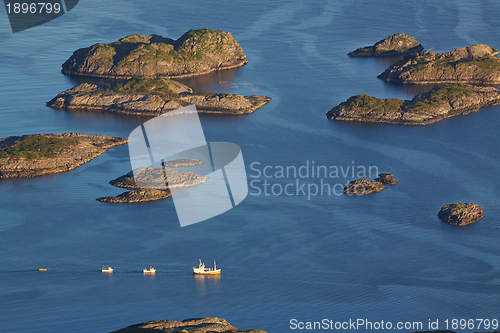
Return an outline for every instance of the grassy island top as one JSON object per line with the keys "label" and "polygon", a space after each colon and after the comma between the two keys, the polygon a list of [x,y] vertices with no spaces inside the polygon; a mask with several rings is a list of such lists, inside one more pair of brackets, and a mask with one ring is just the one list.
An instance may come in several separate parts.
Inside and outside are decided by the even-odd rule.
{"label": "grassy island top", "polygon": [[14,137],[6,138],[14,144],[4,146],[1,144],[5,142],[0,142],[0,158],[25,158],[30,159],[51,158],[55,158],[61,152],[69,147],[77,145],[78,141],[68,138],[63,138],[65,139],[50,137],[38,134],[36,135],[25,135],[21,137]]}
{"label": "grassy island top", "polygon": [[[166,100],[175,99],[181,97],[180,93],[190,93],[191,89],[188,87],[183,85],[176,81],[160,78],[135,77],[112,85],[107,87],[96,90],[96,93],[110,93],[132,95],[132,94],[155,95],[159,96]],[[230,98],[236,96],[229,93],[198,93],[194,95],[210,97]]]}
{"label": "grassy island top", "polygon": [[417,96],[410,101],[406,101],[399,99],[381,99],[363,94],[350,97],[346,102],[341,103],[336,107],[349,111],[356,111],[365,112],[368,110],[375,112],[424,112],[434,107],[438,107],[442,104],[454,100],[460,99],[469,95],[475,92],[475,88],[473,86],[461,84],[442,84],[435,87],[428,92]]}
{"label": "grassy island top", "polygon": [[[482,69],[490,71],[500,71],[500,58],[494,57],[487,57],[470,59],[466,58],[461,58],[457,59],[457,57],[452,55],[436,54],[424,54],[415,57],[412,62],[413,69],[418,71],[424,69],[425,65],[430,65],[434,68],[446,71],[448,70],[455,71],[457,67],[461,64],[469,66],[476,66]],[[393,67],[398,67],[406,62],[405,58],[398,63]]]}
{"label": "grassy island top", "polygon": [[106,88],[97,90],[96,92],[112,92],[118,94],[148,94],[157,95],[161,97],[167,99],[172,98],[178,98],[179,94],[173,90],[169,82],[161,78],[151,79],[136,77],[109,86]]}

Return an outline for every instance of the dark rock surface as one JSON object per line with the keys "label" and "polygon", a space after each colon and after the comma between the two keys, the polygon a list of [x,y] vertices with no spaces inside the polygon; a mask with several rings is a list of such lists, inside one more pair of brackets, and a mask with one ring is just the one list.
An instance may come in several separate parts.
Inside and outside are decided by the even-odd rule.
{"label": "dark rock surface", "polygon": [[163,77],[182,77],[203,74],[218,70],[235,68],[247,64],[246,56],[240,46],[229,32],[206,29],[190,30],[178,39],[174,40],[156,35],[131,35],[109,44],[98,44],[76,50],[73,54],[62,66],[62,72],[67,75],[72,75],[105,78],[130,78],[136,76]]}
{"label": "dark rock surface", "polygon": [[[33,159],[12,157],[4,158],[0,158],[0,178],[32,177],[63,172],[71,170],[103,154],[109,148],[127,143],[127,139],[102,135],[91,135],[76,133],[66,133],[62,134],[42,134],[38,135],[50,138],[74,140],[77,144],[69,147],[62,151],[55,158],[35,158]],[[20,137],[10,137],[0,140],[0,146],[3,147],[14,144]]]}
{"label": "dark rock surface", "polygon": [[500,84],[500,59],[496,56],[499,52],[485,44],[477,44],[471,46],[460,48],[449,52],[441,53],[437,53],[430,51],[425,51],[419,54],[414,54],[391,66],[378,76],[381,80],[404,84],[458,83],[456,82],[476,84]]}
{"label": "dark rock surface", "polygon": [[371,57],[394,56],[408,54],[416,52],[420,52],[424,49],[422,45],[412,37],[402,33],[390,36],[385,39],[378,42],[371,46],[360,48],[347,54],[351,57]]}
{"label": "dark rock surface", "polygon": [[387,185],[394,185],[398,184],[398,180],[394,178],[393,179],[393,174],[387,173],[382,173],[378,175],[380,177],[376,178],[375,177],[375,181],[381,182],[382,184]]}
{"label": "dark rock surface", "polygon": [[84,83],[62,92],[47,103],[49,107],[58,109],[79,110],[88,110],[101,111],[142,116],[156,116],[188,105],[195,104],[198,112],[207,113],[214,113],[235,115],[251,113],[269,102],[269,97],[253,95],[249,96],[236,95],[227,93],[215,94],[193,94],[191,88],[173,80],[165,79],[135,78],[109,87],[104,85]]}
{"label": "dark rock surface", "polygon": [[134,325],[116,331],[113,333],[124,333],[169,332],[185,332],[200,333],[219,332],[236,333],[240,332],[253,333],[266,333],[265,331],[259,330],[249,330],[241,331],[236,328],[223,319],[215,317],[211,317],[207,318],[198,318],[188,319],[181,321],[175,321],[163,320],[151,321]]}
{"label": "dark rock surface", "polygon": [[479,87],[466,84],[440,84],[426,93],[415,96],[412,100],[388,99],[380,99],[366,95],[353,96],[346,101],[333,108],[327,113],[327,117],[333,120],[383,123],[406,125],[426,125],[457,115],[462,115],[477,111],[484,107],[500,104],[500,91],[493,87]]}
{"label": "dark rock surface", "polygon": [[464,226],[476,222],[484,216],[482,207],[476,204],[468,203],[456,203],[454,204],[450,204],[443,206],[438,214],[439,218],[446,223],[458,226]]}

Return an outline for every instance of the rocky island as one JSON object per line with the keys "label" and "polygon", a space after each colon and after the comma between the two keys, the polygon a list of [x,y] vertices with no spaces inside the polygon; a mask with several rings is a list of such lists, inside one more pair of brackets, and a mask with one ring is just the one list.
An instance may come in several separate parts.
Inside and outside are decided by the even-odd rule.
{"label": "rocky island", "polygon": [[117,137],[111,137],[103,135],[90,135],[75,133],[66,133],[62,134],[42,134],[18,136],[12,136],[0,140],[0,179],[24,177],[32,177],[63,172],[71,170],[89,161],[102,154],[109,148],[127,143],[128,140]]}
{"label": "rocky island", "polygon": [[269,102],[269,97],[253,95],[246,96],[223,93],[193,94],[192,89],[174,80],[161,78],[146,78],[136,77],[110,86],[84,83],[60,93],[46,104],[52,108],[72,110],[78,109],[102,111],[141,116],[156,116],[188,105],[195,104],[198,112],[237,115],[251,113]]}
{"label": "rocky island", "polygon": [[73,54],[62,66],[62,72],[67,75],[120,79],[124,79],[138,76],[161,77],[183,77],[203,74],[218,70],[235,68],[247,64],[246,56],[240,46],[229,32],[204,28],[199,30],[190,30],[176,40],[156,35],[131,35],[109,44],[98,44],[76,50]]}
{"label": "rocky island", "polygon": [[398,180],[394,178],[392,174],[386,173],[381,173],[377,179],[373,180],[359,179],[351,181],[348,185],[343,188],[343,193],[349,195],[365,195],[382,191],[387,187],[384,185],[393,185],[398,184]]}
{"label": "rocky island", "polygon": [[[132,191],[122,193],[117,196],[109,196],[96,199],[101,202],[114,203],[131,203],[144,202],[158,200],[167,198],[171,196],[170,188],[173,188],[197,186],[206,182],[208,178],[190,172],[177,170],[169,168],[156,168],[152,167],[135,170],[136,177],[134,177],[134,172],[131,171],[125,175],[110,181],[110,184],[116,187],[128,189]],[[189,166],[196,162],[185,162]],[[182,162],[171,161],[170,163],[177,164]]]}
{"label": "rocky island", "polygon": [[127,327],[113,332],[114,333],[132,333],[161,332],[181,332],[204,333],[214,332],[229,333],[266,333],[265,331],[253,329],[242,331],[229,324],[225,319],[214,317],[210,317],[206,318],[198,318],[188,319],[181,321],[175,321],[163,320],[151,321],[133,325]]}
{"label": "rocky island", "polygon": [[428,92],[415,96],[412,100],[390,99],[381,99],[365,95],[352,96],[346,101],[333,108],[327,113],[327,117],[334,120],[382,123],[408,125],[426,125],[457,115],[461,115],[477,111],[484,107],[500,104],[500,91],[493,87],[479,87],[466,84],[458,84],[441,84],[435,87]]}
{"label": "rocky island", "polygon": [[437,216],[443,221],[449,224],[459,226],[464,226],[476,222],[484,216],[482,207],[476,204],[468,203],[457,203],[453,204],[449,204],[442,207]]}
{"label": "rocky island", "polygon": [[351,57],[374,57],[395,56],[408,54],[416,52],[420,52],[424,49],[422,45],[412,37],[402,33],[398,34],[395,34],[384,39],[379,41],[372,46],[360,48],[347,54]]}
{"label": "rocky island", "polygon": [[438,53],[430,51],[425,51],[419,54],[413,54],[386,69],[378,78],[386,81],[404,84],[462,83],[481,84],[500,84],[500,58],[496,57],[499,52],[493,48],[485,44],[478,44],[470,46],[456,49],[450,52]]}

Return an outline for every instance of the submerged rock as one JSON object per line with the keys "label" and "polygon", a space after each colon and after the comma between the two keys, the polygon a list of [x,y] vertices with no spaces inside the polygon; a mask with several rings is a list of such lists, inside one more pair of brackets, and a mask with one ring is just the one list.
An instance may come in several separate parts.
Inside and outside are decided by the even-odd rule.
{"label": "submerged rock", "polygon": [[484,107],[500,104],[500,91],[493,87],[479,87],[466,84],[440,84],[426,93],[415,96],[412,100],[390,99],[381,99],[366,95],[351,96],[347,101],[339,104],[327,113],[328,118],[334,120],[368,122],[409,125],[426,125],[457,115],[461,115],[477,111]]}
{"label": "submerged rock", "polygon": [[360,48],[347,54],[351,57],[373,57],[394,56],[413,53],[416,52],[420,52],[424,49],[422,45],[412,37],[402,33],[398,34],[395,34],[384,39],[379,41],[372,46]]}
{"label": "submerged rock", "polygon": [[174,80],[158,78],[140,78],[136,77],[110,86],[95,84],[84,83],[62,92],[48,102],[46,106],[58,109],[79,110],[91,110],[143,116],[156,116],[188,105],[195,104],[198,112],[228,114],[234,115],[251,113],[269,102],[269,97],[253,95],[246,96],[223,93],[193,94],[192,89]]}
{"label": "submerged rock", "polygon": [[109,44],[98,44],[76,50],[73,54],[62,66],[62,72],[67,75],[72,75],[105,78],[130,78],[136,76],[163,77],[182,77],[203,74],[218,70],[235,68],[247,64],[246,56],[240,46],[229,32],[204,28],[199,30],[190,30],[176,40],[156,35],[131,35]]}
{"label": "submerged rock", "polygon": [[443,221],[449,224],[459,226],[464,226],[476,222],[484,216],[483,211],[483,207],[476,204],[468,203],[456,203],[454,204],[450,204],[443,206],[437,216]]}
{"label": "submerged rock", "polygon": [[383,80],[397,83],[408,84],[458,83],[456,82],[476,84],[500,84],[500,60],[497,56],[499,51],[485,44],[477,44],[471,46],[460,48],[449,52],[441,53],[437,53],[430,51],[425,51],[419,54],[410,55],[396,64],[392,65],[377,77]]}

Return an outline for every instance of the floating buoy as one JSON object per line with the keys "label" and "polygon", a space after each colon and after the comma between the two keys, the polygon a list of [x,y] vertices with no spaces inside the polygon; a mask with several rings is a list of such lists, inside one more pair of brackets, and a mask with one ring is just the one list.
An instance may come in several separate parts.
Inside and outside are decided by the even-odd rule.
{"label": "floating buoy", "polygon": [[37,269],[42,272],[44,272],[48,270],[45,268],[39,268],[41,269]]}

